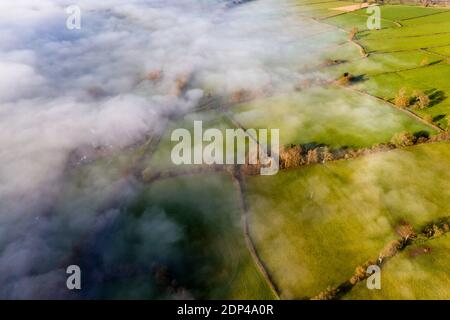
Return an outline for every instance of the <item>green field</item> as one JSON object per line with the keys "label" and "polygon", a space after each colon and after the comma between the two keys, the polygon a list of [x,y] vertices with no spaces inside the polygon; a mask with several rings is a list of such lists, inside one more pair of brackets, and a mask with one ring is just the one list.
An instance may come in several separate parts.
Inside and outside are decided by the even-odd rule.
{"label": "green field", "polygon": [[[87,168],[85,172],[90,171],[90,179],[80,172],[73,175],[58,208],[61,222],[71,218],[63,213],[72,211],[74,206],[82,209],[77,220],[81,223],[92,220],[92,227],[96,232],[91,239],[88,231],[79,229],[77,223],[72,221],[70,225],[63,223],[66,239],[89,238],[89,247],[95,247],[97,243],[103,243],[102,250],[95,255],[98,265],[105,270],[110,270],[131,265],[143,269],[158,266],[167,270],[170,277],[168,282],[159,283],[155,275],[148,273],[125,275],[109,281],[106,287],[99,286],[97,294],[104,298],[165,298],[228,299],[274,299],[273,295],[256,266],[245,245],[242,229],[241,213],[236,191],[229,174],[197,174],[195,178],[189,177],[172,178],[141,186],[135,196],[125,201],[127,188],[123,181],[117,185],[113,177],[100,179],[92,173],[103,174],[98,165]],[[111,211],[102,209],[111,196],[121,200],[125,205]],[[99,230],[97,224],[102,221],[107,225]],[[109,226],[107,222],[110,218],[114,223]],[[80,248],[82,253],[83,245],[77,244]]]}
{"label": "green field", "polygon": [[134,214],[140,215],[149,207],[157,207],[164,211],[169,219],[182,229],[182,233],[179,245],[180,254],[177,258],[181,264],[175,267],[175,273],[180,284],[186,287],[194,298],[225,299],[255,299],[274,298],[260,275],[246,248],[242,232],[241,217],[235,190],[231,178],[227,175],[206,174],[208,175],[197,175],[194,180],[188,177],[164,180],[154,184],[143,190],[140,200],[133,208]]}
{"label": "green field", "polygon": [[[152,136],[147,144],[92,161],[68,174],[69,180],[55,209],[69,239],[89,239],[93,244],[105,242],[104,251],[92,254],[102,267],[135,265],[144,270],[158,266],[169,272],[160,284],[154,274],[143,272],[112,280],[95,296],[116,298],[275,299],[274,295],[245,242],[238,189],[227,172],[191,173],[195,166],[175,166],[170,157],[175,142],[170,141],[173,129],[185,128],[192,132],[193,120],[203,120],[203,128],[235,129],[240,125],[244,128],[280,129],[280,144],[325,145],[335,148],[368,148],[380,143],[388,143],[395,134],[402,132],[436,134],[439,129],[448,130],[450,110],[450,13],[448,9],[398,5],[381,6],[382,30],[367,30],[365,9],[346,13],[330,9],[355,4],[347,1],[295,0],[289,2],[300,19],[311,19],[309,27],[317,32],[301,41],[286,44],[279,58],[287,70],[295,70],[302,77],[306,71],[313,74],[311,84],[301,87],[292,80],[292,88],[245,102],[230,104],[215,81],[203,86],[206,93],[225,99],[213,102],[208,110],[194,110],[168,120],[164,132]],[[381,249],[391,240],[399,238],[394,229],[404,221],[418,230],[435,219],[450,215],[450,142],[438,142],[380,152],[350,160],[333,161],[281,171],[276,176],[245,176],[244,198],[248,201],[250,236],[267,271],[285,299],[312,298],[329,287],[334,287],[349,279],[358,265],[377,257]],[[418,245],[409,247],[389,261],[382,269],[382,290],[370,292],[362,281],[346,295],[344,299],[449,299],[448,270],[449,235],[425,243],[432,249],[429,253],[412,257]],[[392,103],[402,87],[410,95],[416,90],[423,90],[431,98],[427,108],[399,110]],[[334,81],[346,72],[358,79],[347,86],[337,85]],[[311,64],[305,65],[304,54],[316,47],[323,49]],[[92,238],[81,229],[87,221],[102,230]],[[130,169],[138,169],[136,174],[154,178],[143,182],[130,175]],[[69,241],[58,245],[69,250],[84,246]],[[76,221],[70,224],[68,214],[76,209],[79,214]],[[176,178],[157,178],[160,172],[172,172]],[[411,112],[422,118],[432,116],[432,125],[414,117]],[[353,44],[349,39],[349,31],[358,27]],[[105,222],[111,213],[119,227]],[[360,44],[369,55],[364,58],[356,44]],[[107,206],[111,202],[118,205],[113,210]],[[156,148],[149,151],[148,144]]]}
{"label": "green field", "polygon": [[[296,298],[311,297],[330,286],[336,286],[350,277],[357,266],[372,258],[376,258],[379,252],[389,240],[397,238],[394,229],[402,219],[417,228],[439,217],[447,216],[450,209],[450,163],[442,159],[450,159],[450,143],[442,143],[421,146],[374,155],[355,160],[338,162],[282,172],[273,177],[253,177],[248,180],[248,195],[251,211],[251,233],[263,259],[279,285],[285,298]],[[448,297],[450,293],[447,286],[445,293]],[[384,298],[394,298],[387,294]]]}
{"label": "green field", "polygon": [[[236,128],[227,115],[246,128],[280,128],[281,144],[324,144],[334,147],[369,147],[375,144],[388,142],[394,134],[404,131],[414,133],[425,130],[434,135],[435,130],[391,105],[399,90],[405,87],[409,95],[418,88],[430,95],[431,105],[423,110],[411,110],[421,117],[432,115],[434,124],[446,129],[450,105],[448,100],[450,68],[446,58],[449,54],[450,36],[449,12],[445,9],[404,6],[382,6],[382,30],[367,30],[365,9],[346,13],[329,9],[354,4],[351,2],[293,1],[299,17],[312,17],[321,23],[340,28],[321,31],[300,43],[289,44],[287,53],[302,52],[320,42],[332,42],[334,46],[320,57],[323,61],[340,60],[339,64],[318,66],[318,73],[336,79],[346,71],[361,79],[346,89],[331,85],[301,89],[295,93],[275,95],[231,106],[225,114],[216,110],[190,114],[170,124],[157,150],[148,160],[147,173],[175,169],[168,159],[173,144],[169,140],[170,128],[189,126],[193,120],[204,119],[206,127]],[[339,161],[284,171],[273,177],[248,177],[245,196],[250,206],[250,233],[259,255],[280,291],[281,298],[296,299],[311,298],[327,288],[336,286],[350,278],[358,265],[376,257],[388,241],[399,238],[394,228],[405,220],[417,230],[436,218],[447,216],[450,210],[450,175],[449,171],[450,143],[436,143],[371,155],[359,159]],[[204,174],[155,182],[143,191],[138,212],[155,205],[160,207],[186,231],[186,238],[181,250],[183,258],[192,256],[185,270],[179,271],[179,278],[195,297],[222,298],[274,298],[245,248],[234,186],[229,177],[213,174]],[[445,283],[446,256],[448,249],[448,236],[427,243],[432,249],[430,253],[411,258],[412,246],[392,259],[382,270],[382,291],[368,291],[363,281],[343,298],[350,299],[449,298],[450,292]],[[363,58],[357,47],[349,41],[347,33],[354,27],[359,28],[355,40],[370,54]],[[302,60],[292,61],[292,68],[302,68]],[[384,102],[369,95],[381,98]]]}
{"label": "green field", "polygon": [[423,131],[434,132],[429,127],[377,100],[354,92],[332,87],[312,89],[296,94],[277,96],[241,105],[233,108],[233,115],[245,128],[281,128],[280,133],[281,144],[304,144],[311,143],[326,144],[333,147],[351,146],[364,147],[383,142],[388,142],[395,133],[405,131],[413,132]]}
{"label": "green field", "polygon": [[[268,271],[279,288],[282,298],[297,299],[312,297],[329,287],[336,286],[351,277],[356,266],[376,257],[388,241],[399,238],[394,229],[403,220],[418,228],[435,219],[449,214],[449,169],[450,143],[437,143],[372,155],[349,161],[341,161],[281,172],[273,177],[248,177],[246,195],[251,209],[250,232],[258,252]],[[320,71],[335,78],[347,71],[362,79],[347,90],[333,86],[308,88],[292,94],[283,94],[239,104],[230,109],[230,115],[245,128],[281,128],[281,144],[299,144],[317,143],[337,147],[369,147],[377,143],[388,142],[394,134],[403,131],[436,133],[433,129],[389,105],[400,89],[405,87],[409,93],[419,89],[437,97],[431,106],[423,110],[415,111],[419,116],[432,115],[435,123],[445,128],[450,106],[446,97],[450,90],[446,75],[450,75],[449,65],[444,56],[448,55],[450,24],[444,19],[449,13],[444,9],[398,6],[382,6],[382,30],[367,31],[365,10],[343,13],[329,9],[352,4],[344,2],[295,1],[299,15],[324,19],[320,21],[350,31],[354,26],[359,29],[355,39],[371,54],[363,59],[357,47],[347,41],[347,35],[341,30],[329,30],[305,40],[306,47],[335,35],[336,50],[329,50],[321,59],[344,60],[340,65],[322,67]],[[448,298],[450,293],[444,282],[445,256],[449,241],[444,238],[430,241],[431,253],[413,259],[408,256],[409,248],[390,261],[383,270],[383,290],[368,292],[364,282],[357,285],[345,298],[351,299],[372,298],[396,299],[409,298]],[[210,234],[210,238],[193,238],[194,248],[185,248],[186,253],[204,246],[210,256],[205,261],[215,261],[211,268],[232,270],[227,261],[216,256],[216,252],[229,252],[227,259],[245,261],[233,264],[246,266],[231,284],[211,270],[211,283],[204,287],[199,284],[204,276],[187,278],[187,283],[197,291],[196,296],[221,297],[272,297],[270,292],[245,251],[238,226],[232,228],[236,238],[233,248],[242,247],[235,253],[229,246],[227,236],[220,240],[232,223],[226,220],[223,226],[208,219],[201,223],[203,233]],[[223,128],[234,126],[225,115],[213,111],[203,114],[192,114],[170,125],[176,127],[199,116],[206,121],[207,126]],[[167,160],[171,146],[166,134],[148,167],[153,171],[173,169]],[[185,202],[174,206],[168,198],[162,201],[164,207],[175,208],[173,217],[187,227],[202,220],[195,215],[192,222],[184,217]],[[198,196],[189,194],[188,212],[196,211]],[[387,101],[383,102],[351,90],[357,89]],[[143,197],[149,205],[157,199],[154,195]],[[437,288],[436,293],[424,290],[428,283]],[[163,184],[168,188],[172,182],[157,182],[157,191]],[[234,207],[232,220],[237,223],[238,213]],[[292,44],[289,50],[300,50],[300,44]],[[207,290],[210,286],[221,287],[212,293]],[[423,276],[414,281],[414,270]],[[233,186],[227,186],[224,192],[231,192]]]}
{"label": "green field", "polygon": [[[415,245],[401,253],[390,261],[383,270],[381,279],[382,283],[381,290],[368,290],[364,283],[360,283],[344,298],[349,299],[429,299],[434,300],[439,299],[448,300],[449,296],[449,288],[448,261],[450,250],[450,237],[447,235],[444,237],[430,241],[424,245]],[[414,253],[425,248],[430,249],[430,253],[415,256]]]}
{"label": "green field", "polygon": [[[225,138],[225,130],[236,128],[234,124],[227,118],[225,114],[215,111],[207,111],[203,112],[194,112],[186,115],[179,119],[169,122],[158,147],[153,154],[145,159],[145,167],[144,172],[146,176],[150,176],[161,171],[168,171],[185,170],[196,166],[185,165],[177,166],[171,160],[171,154],[173,147],[179,142],[175,141],[171,141],[171,135],[174,129],[181,128],[187,129],[191,133],[192,141],[192,147],[195,146],[194,140],[193,125],[194,121],[202,121],[203,132],[211,128],[219,129]],[[222,153],[226,154],[227,150],[225,148]]]}
{"label": "green field", "polygon": [[[358,89],[392,102],[401,88],[406,88],[410,95],[415,90],[423,90],[432,100],[427,108],[415,112],[421,116],[431,116],[433,122],[442,128],[449,128],[448,118],[450,113],[450,103],[448,99],[450,88],[448,80],[450,76],[450,64],[448,47],[450,43],[450,13],[448,8],[428,8],[413,6],[397,5],[393,6],[381,6],[382,30],[367,30],[364,24],[367,14],[365,9],[342,14],[322,21],[349,30],[356,26],[359,30],[354,39],[361,45],[369,55],[366,59],[356,56],[347,60],[344,64],[328,68],[327,72],[336,77],[345,72],[349,72],[357,76],[362,76],[363,80],[354,85]],[[400,25],[388,25],[395,22]]]}

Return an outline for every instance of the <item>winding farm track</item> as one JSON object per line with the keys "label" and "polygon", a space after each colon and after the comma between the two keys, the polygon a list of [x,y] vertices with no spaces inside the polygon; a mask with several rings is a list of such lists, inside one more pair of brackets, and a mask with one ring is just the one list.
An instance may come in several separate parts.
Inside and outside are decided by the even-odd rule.
{"label": "winding farm track", "polygon": [[280,300],[280,291],[269,272],[265,264],[260,257],[257,251],[256,246],[253,241],[250,234],[248,205],[245,198],[245,185],[242,177],[238,171],[233,177],[233,181],[236,187],[238,194],[239,203],[240,209],[242,213],[242,218],[243,232],[247,248],[253,259],[258,269],[273,293],[276,298]]}

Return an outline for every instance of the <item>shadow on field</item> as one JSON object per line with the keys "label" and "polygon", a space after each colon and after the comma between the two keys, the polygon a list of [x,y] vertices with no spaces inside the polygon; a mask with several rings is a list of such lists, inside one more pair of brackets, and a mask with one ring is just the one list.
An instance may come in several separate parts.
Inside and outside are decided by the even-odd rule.
{"label": "shadow on field", "polygon": [[422,137],[425,138],[429,138],[429,132],[422,130],[420,131],[418,131],[413,134],[416,139],[417,137],[417,139]]}
{"label": "shadow on field", "polygon": [[445,114],[441,114],[439,115],[438,115],[434,117],[433,116],[433,120],[432,118],[433,122],[436,122],[443,119],[443,117],[444,119],[446,115]]}
{"label": "shadow on field", "polygon": [[447,99],[447,97],[444,91],[434,88],[425,92],[429,97],[430,101],[430,102],[429,106],[431,107],[437,104],[438,104],[446,99]]}

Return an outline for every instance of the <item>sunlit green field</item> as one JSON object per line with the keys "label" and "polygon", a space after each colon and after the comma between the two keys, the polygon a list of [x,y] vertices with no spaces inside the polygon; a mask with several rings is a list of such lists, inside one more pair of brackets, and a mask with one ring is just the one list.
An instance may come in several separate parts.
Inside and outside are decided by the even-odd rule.
{"label": "sunlit green field", "polygon": [[[449,171],[450,143],[438,143],[373,155],[359,159],[311,166],[279,173],[273,177],[249,177],[246,196],[250,203],[251,214],[250,229],[258,251],[280,289],[282,298],[310,298],[330,286],[337,286],[352,275],[356,266],[376,257],[388,241],[399,238],[394,229],[402,221],[406,221],[418,229],[434,219],[448,215],[450,194]],[[325,19],[321,21],[348,30],[356,26],[359,31],[355,39],[371,54],[366,58],[361,58],[359,50],[346,40],[346,34],[336,29],[338,48],[322,58],[343,59],[345,63],[321,69],[335,78],[347,71],[363,79],[352,85],[356,88],[391,102],[399,90],[404,87],[410,92],[420,89],[437,95],[430,108],[415,112],[421,116],[429,114],[435,118],[435,123],[445,128],[447,124],[442,116],[448,114],[447,92],[450,88],[444,75],[450,73],[445,56],[450,39],[445,32],[450,30],[445,9],[426,8],[402,6],[382,7],[382,31],[367,31],[365,9],[343,14],[328,9],[353,4],[342,2],[317,3],[309,6],[308,1],[298,1],[298,8],[302,15]],[[246,128],[281,128],[281,144],[300,143],[321,143],[336,147],[348,146],[367,147],[380,142],[387,142],[396,132],[407,131],[412,133],[424,130],[435,134],[433,129],[384,103],[364,95],[332,86],[321,88],[310,88],[294,94],[279,95],[239,104],[230,109],[231,116]],[[443,283],[445,265],[444,258],[447,248],[444,239],[429,243],[437,248],[426,255],[413,258],[408,257],[409,249],[393,259],[383,270],[383,291],[368,291],[363,283],[357,285],[345,298],[448,298],[450,293]],[[225,288],[211,294],[215,297],[259,297],[258,288],[264,288],[260,296],[270,297],[271,293],[246,256],[245,268],[237,278],[244,287],[241,292],[237,281],[227,287],[221,278],[213,275],[217,285]],[[153,157],[155,164],[160,165],[168,155],[171,148],[167,135]],[[211,113],[207,126],[232,127],[226,117]],[[438,289],[435,294],[429,290],[424,294],[426,282],[421,278],[414,280],[414,269]],[[199,240],[199,245],[207,243],[213,257],[213,245],[226,246],[212,235],[211,241]],[[229,268],[224,260],[218,259],[215,268]],[[197,295],[211,295],[202,286]],[[187,280],[195,289],[198,285],[195,278]],[[326,33],[311,39],[311,43],[329,35]],[[206,223],[203,227],[215,229],[216,225]],[[194,115],[182,120],[187,124]],[[433,268],[438,269],[434,278]],[[242,231],[236,228],[236,236]],[[250,280],[244,279],[250,274]]]}
{"label": "sunlit green field", "polygon": [[281,128],[280,133],[281,144],[302,144],[313,143],[326,144],[333,147],[351,146],[364,147],[383,142],[388,142],[395,133],[405,131],[413,133],[420,131],[426,131],[432,134],[434,130],[384,103],[367,96],[333,87],[311,89],[296,94],[277,96],[243,104],[232,109],[233,115],[245,128]]}
{"label": "sunlit green field", "polygon": [[[377,154],[354,160],[341,161],[282,172],[272,177],[253,177],[248,179],[248,197],[251,210],[251,233],[262,256],[280,287],[285,298],[300,298],[313,296],[330,286],[336,286],[350,277],[358,265],[377,257],[379,252],[389,240],[397,238],[395,227],[402,221],[406,221],[418,229],[434,219],[448,215],[450,208],[450,163],[444,159],[450,159],[450,143],[442,143],[413,147],[409,149]],[[387,294],[384,298],[401,298],[401,295]],[[450,296],[449,287],[440,296]]]}
{"label": "sunlit green field", "polygon": [[[444,237],[430,241],[424,245],[415,245],[409,248],[390,261],[382,272],[381,280],[382,284],[381,290],[368,290],[365,283],[360,283],[344,298],[349,299],[442,299],[449,299],[449,272],[448,261],[450,253],[450,237],[447,235]],[[418,252],[423,252],[425,248],[431,251],[428,253],[418,254]]]}
{"label": "sunlit green field", "polygon": [[414,111],[421,116],[430,116],[433,122],[443,128],[448,128],[448,117],[450,113],[450,104],[447,98],[450,93],[450,88],[448,80],[450,76],[450,64],[448,47],[450,43],[450,11],[445,8],[428,8],[413,6],[394,5],[396,6],[381,6],[382,30],[368,30],[364,23],[367,16],[366,9],[346,13],[321,21],[349,30],[355,27],[359,29],[355,39],[365,50],[370,55],[366,58],[361,58],[356,55],[349,59],[342,65],[332,67],[326,70],[334,76],[347,72],[364,78],[355,87],[376,96],[392,102],[400,89],[405,88],[410,95],[416,90],[422,90],[430,97],[431,103],[426,109]]}
{"label": "sunlit green field", "polygon": [[[426,224],[449,213],[450,183],[450,143],[435,143],[372,155],[354,160],[333,162],[280,172],[274,177],[247,177],[246,198],[251,206],[250,232],[261,258],[280,290],[281,297],[292,299],[310,298],[329,287],[337,286],[351,276],[358,265],[376,257],[388,241],[399,238],[394,229],[404,220],[418,230]],[[446,117],[450,109],[448,101],[450,68],[447,60],[450,28],[447,9],[400,6],[382,6],[382,29],[378,31],[367,30],[365,9],[344,13],[329,9],[354,4],[349,2],[294,1],[300,15],[316,18],[324,23],[344,29],[330,30],[305,40],[306,45],[335,36],[335,47],[320,58],[344,61],[336,66],[318,66],[318,72],[336,78],[347,71],[361,79],[346,89],[330,85],[303,89],[296,93],[276,95],[238,104],[223,112],[219,110],[190,114],[171,123],[158,148],[148,161],[146,173],[175,169],[168,159],[173,145],[168,134],[172,127],[187,127],[200,117],[207,127],[236,128],[229,115],[245,128],[280,128],[281,144],[323,143],[333,147],[369,147],[377,143],[388,142],[394,134],[403,131],[437,133],[434,129],[389,105],[402,87],[409,93],[419,89],[430,95],[432,102],[427,109],[413,111],[420,116],[431,115],[435,124],[447,129]],[[159,206],[185,230],[186,243],[181,246],[181,257],[187,261],[187,270],[179,270],[178,276],[195,297],[222,298],[274,298],[245,248],[235,190],[229,177],[213,174],[204,174],[155,182],[144,190],[133,212],[139,212],[150,206]],[[448,246],[448,237],[430,241],[431,252],[414,258],[410,256],[411,247],[392,259],[382,270],[382,291],[368,291],[363,281],[344,298],[359,299],[449,298],[450,292],[444,281]],[[370,55],[364,59],[355,45],[349,42],[347,32],[354,27],[359,28],[355,38]],[[386,103],[352,90],[357,89],[383,99]],[[290,50],[301,50],[299,44],[291,44]],[[294,68],[302,67],[299,60]]]}
{"label": "sunlit green field", "polygon": [[[144,179],[159,173],[188,171],[196,166],[175,166],[171,160],[171,151],[176,142],[170,141],[173,129],[185,128],[192,132],[193,120],[202,120],[204,128],[235,129],[239,124],[246,128],[280,129],[280,144],[324,144],[334,148],[347,147],[366,147],[389,142],[397,132],[437,134],[435,128],[395,108],[391,103],[402,87],[409,93],[419,89],[430,95],[431,103],[427,108],[413,111],[422,118],[430,114],[434,124],[445,130],[450,112],[450,12],[446,9],[403,6],[382,6],[382,30],[367,31],[365,9],[345,13],[331,9],[355,4],[344,1],[297,0],[291,2],[300,16],[318,19],[314,23],[327,24],[329,28],[303,41],[286,45],[287,51],[306,50],[320,42],[331,42],[333,46],[318,58],[318,65],[305,66],[300,56],[290,67],[295,70],[312,69],[318,78],[330,81],[301,88],[293,93],[280,93],[224,107],[219,103],[212,104],[210,110],[193,111],[169,120],[161,136],[154,135],[155,149],[150,152],[143,146],[93,161],[72,172],[57,207],[64,225],[68,224],[65,214],[78,207],[80,222],[93,218],[93,223],[101,223],[103,214],[112,214],[106,204],[112,201],[120,204],[117,212],[121,229],[106,225],[104,233],[93,240],[108,243],[97,257],[103,266],[117,265],[126,268],[130,263],[145,268],[162,268],[170,274],[160,282],[154,274],[134,272],[127,278],[114,278],[98,296],[109,298],[141,298],[272,299],[276,298],[258,269],[245,243],[237,188],[229,174],[213,172],[142,182],[130,177],[130,168],[137,168]],[[388,241],[399,238],[394,229],[404,220],[418,230],[426,224],[450,213],[450,142],[441,142],[382,152],[351,160],[343,160],[282,171],[271,177],[257,176],[245,178],[245,196],[250,208],[249,231],[260,257],[281,293],[281,298],[292,299],[311,298],[327,288],[336,286],[349,279],[358,265],[376,257]],[[449,235],[425,244],[433,249],[429,253],[412,257],[413,246],[392,259],[382,269],[382,291],[368,291],[363,281],[346,295],[346,299],[449,299],[448,279]],[[345,88],[330,83],[347,71],[359,80]],[[359,48],[349,41],[348,33],[354,26],[359,29],[354,39],[370,54],[362,58]],[[84,235],[76,223],[65,229],[70,238],[80,238]],[[212,83],[205,91],[215,93],[219,88]],[[133,189],[138,196],[128,197],[127,188]],[[326,64],[331,60],[343,60],[333,66]],[[60,246],[73,247],[79,244],[65,243]]]}

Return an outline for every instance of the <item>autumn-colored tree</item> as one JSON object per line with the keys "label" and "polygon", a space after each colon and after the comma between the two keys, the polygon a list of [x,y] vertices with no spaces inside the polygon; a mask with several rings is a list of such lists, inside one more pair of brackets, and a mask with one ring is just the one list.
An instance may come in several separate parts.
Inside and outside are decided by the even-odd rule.
{"label": "autumn-colored tree", "polygon": [[244,89],[241,89],[236,91],[231,94],[230,101],[233,103],[239,103],[244,102],[251,99],[252,95],[253,94],[249,91]]}
{"label": "autumn-colored tree", "polygon": [[329,287],[328,286],[326,290],[321,292],[316,296],[311,299],[313,300],[332,300],[335,298],[339,291],[337,288]]}
{"label": "autumn-colored tree", "polygon": [[358,32],[358,28],[354,26],[354,28],[353,26],[349,34],[349,40],[353,40],[357,33]]}
{"label": "autumn-colored tree", "polygon": [[405,108],[409,106],[410,102],[410,98],[407,94],[407,92],[406,88],[401,88],[395,98],[394,103],[397,107],[401,108]]}
{"label": "autumn-colored tree", "polygon": [[302,148],[299,144],[295,146],[287,147],[283,147],[280,152],[280,156],[281,168],[291,168],[298,167],[304,164],[304,160],[302,154]]}
{"label": "autumn-colored tree", "polygon": [[424,116],[423,119],[425,121],[429,123],[432,123],[433,121],[433,117],[430,115],[428,114]]}
{"label": "autumn-colored tree", "polygon": [[162,76],[162,71],[158,69],[157,70],[153,70],[148,73],[146,78],[150,81],[155,81],[159,80]]}
{"label": "autumn-colored tree", "polygon": [[310,149],[307,154],[307,163],[310,164],[318,163],[319,161],[319,155],[316,148],[314,149]]}
{"label": "autumn-colored tree", "polygon": [[396,147],[404,147],[414,145],[415,141],[416,143],[416,138],[411,133],[407,132],[402,132],[394,135],[390,142]]}
{"label": "autumn-colored tree", "polygon": [[392,240],[394,241],[389,242],[381,251],[379,255],[378,260],[380,263],[385,259],[390,258],[397,254],[397,253],[402,246],[402,244],[401,242],[397,240]]}
{"label": "autumn-colored tree", "polygon": [[336,83],[339,85],[345,86],[349,85],[352,81],[353,80],[353,76],[350,73],[346,72],[341,77],[336,80]]}
{"label": "autumn-colored tree", "polygon": [[366,261],[363,265],[358,266],[355,270],[354,274],[353,275],[349,280],[352,285],[354,285],[358,282],[368,277],[367,272],[367,268],[372,265],[374,265],[377,263],[376,262],[369,260],[370,261]]}
{"label": "autumn-colored tree", "polygon": [[429,96],[424,93],[423,91],[419,90],[415,90],[413,94],[413,98],[415,99],[414,107],[417,109],[423,109],[429,106],[431,101],[430,100]]}
{"label": "autumn-colored tree", "polygon": [[406,223],[403,223],[396,227],[396,233],[400,236],[406,241],[411,238],[415,237],[416,235],[416,234],[413,228],[410,224]]}
{"label": "autumn-colored tree", "polygon": [[186,73],[179,75],[175,80],[175,84],[171,91],[171,95],[177,96],[181,96],[180,95],[183,91],[187,87],[190,75]]}
{"label": "autumn-colored tree", "polygon": [[322,156],[322,160],[323,162],[332,161],[334,160],[334,156],[332,152],[330,151],[328,147],[324,147],[326,148],[323,148]]}

